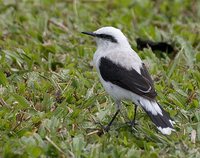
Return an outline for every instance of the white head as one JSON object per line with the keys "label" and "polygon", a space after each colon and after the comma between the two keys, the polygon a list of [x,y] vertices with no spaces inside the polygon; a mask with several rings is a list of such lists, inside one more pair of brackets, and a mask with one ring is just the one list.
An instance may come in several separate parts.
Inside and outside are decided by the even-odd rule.
{"label": "white head", "polygon": [[127,39],[123,33],[119,29],[112,27],[103,27],[93,32],[82,32],[82,33],[95,37],[95,40],[97,44],[97,48],[101,48],[106,49],[110,48],[123,47],[127,47],[129,48],[130,46]]}

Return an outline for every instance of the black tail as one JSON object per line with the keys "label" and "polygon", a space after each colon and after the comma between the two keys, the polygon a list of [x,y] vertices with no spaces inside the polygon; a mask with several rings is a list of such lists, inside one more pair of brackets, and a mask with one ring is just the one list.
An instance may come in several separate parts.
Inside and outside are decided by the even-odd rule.
{"label": "black tail", "polygon": [[[170,135],[172,130],[173,132],[174,130],[173,126],[174,122],[170,117],[168,113],[157,103],[155,104],[157,105],[151,104],[151,106],[155,106],[157,107],[147,108],[146,106],[142,106],[145,111],[148,115],[152,121],[156,126],[161,133],[166,135]],[[156,110],[154,111],[152,113],[152,110]]]}

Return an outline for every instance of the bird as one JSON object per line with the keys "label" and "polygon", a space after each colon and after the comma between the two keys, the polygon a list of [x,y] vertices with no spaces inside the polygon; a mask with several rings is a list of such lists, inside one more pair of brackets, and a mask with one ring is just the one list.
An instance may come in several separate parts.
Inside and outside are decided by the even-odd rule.
{"label": "bird", "polygon": [[109,123],[105,128],[106,131],[109,131],[112,124],[118,114],[119,114],[122,103],[122,101],[127,100],[131,101],[135,106],[134,117],[130,125],[135,126],[137,106],[141,106],[142,108],[147,114],[160,132],[164,135],[170,135],[174,130],[175,132],[174,126],[175,122],[171,118],[168,112],[165,111],[157,101],[156,98],[157,94],[155,90],[153,80],[150,75],[144,63],[135,51],[131,47],[126,37],[120,29],[110,26],[105,26],[107,27],[102,27],[95,31],[91,32],[81,32],[84,34],[94,37],[97,47],[97,48],[93,56],[93,62],[99,77],[101,83],[106,91],[113,99],[115,103],[117,109],[112,119]]}

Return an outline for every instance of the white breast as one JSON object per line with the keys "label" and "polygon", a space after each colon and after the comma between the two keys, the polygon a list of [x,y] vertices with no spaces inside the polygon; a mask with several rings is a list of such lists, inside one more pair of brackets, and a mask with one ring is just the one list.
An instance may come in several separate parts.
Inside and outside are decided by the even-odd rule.
{"label": "white breast", "polygon": [[[132,49],[122,50],[116,49],[108,52],[104,52],[100,50],[97,50],[94,55],[93,61],[95,65],[97,71],[101,82],[106,91],[115,99],[118,100],[124,99],[133,100],[133,98],[138,98],[139,96],[134,94],[131,92],[127,90],[125,90],[118,86],[111,83],[112,82],[107,82],[101,77],[99,68],[99,64],[101,57],[105,57],[111,60],[115,63],[120,65],[129,70],[134,68],[139,74],[141,74],[140,69],[142,65],[142,62],[138,55]],[[138,99],[134,99],[135,101]]]}

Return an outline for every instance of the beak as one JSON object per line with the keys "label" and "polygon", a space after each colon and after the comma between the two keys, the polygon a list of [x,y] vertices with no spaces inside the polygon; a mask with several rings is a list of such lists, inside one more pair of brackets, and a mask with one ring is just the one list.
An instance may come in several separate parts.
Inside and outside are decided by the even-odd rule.
{"label": "beak", "polygon": [[81,33],[95,37],[96,37],[97,34],[92,32],[81,32]]}

